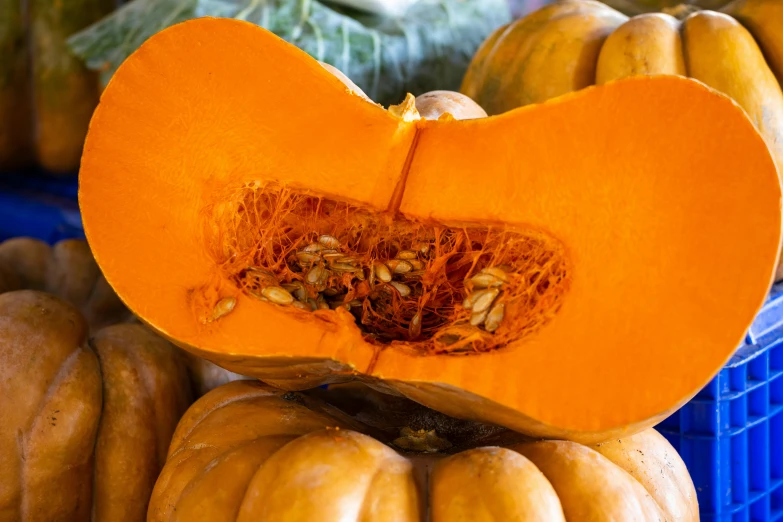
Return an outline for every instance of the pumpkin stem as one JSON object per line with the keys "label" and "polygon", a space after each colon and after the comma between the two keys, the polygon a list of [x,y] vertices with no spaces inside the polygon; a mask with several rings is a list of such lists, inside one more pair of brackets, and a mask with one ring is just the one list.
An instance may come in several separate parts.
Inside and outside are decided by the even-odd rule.
{"label": "pumpkin stem", "polygon": [[405,98],[401,104],[389,106],[388,112],[406,122],[412,122],[421,119],[415,103],[415,98],[411,93],[407,93]]}
{"label": "pumpkin stem", "polygon": [[498,426],[454,418],[422,405],[408,398],[389,394],[359,382],[328,385],[327,389],[315,388],[299,394],[307,397],[307,401],[317,400],[333,408],[329,413],[339,412],[340,419],[344,424],[352,426],[346,419],[353,423],[361,423],[364,433],[372,433],[373,437],[404,452],[429,453],[453,453],[478,446],[506,445],[527,441],[527,437]]}

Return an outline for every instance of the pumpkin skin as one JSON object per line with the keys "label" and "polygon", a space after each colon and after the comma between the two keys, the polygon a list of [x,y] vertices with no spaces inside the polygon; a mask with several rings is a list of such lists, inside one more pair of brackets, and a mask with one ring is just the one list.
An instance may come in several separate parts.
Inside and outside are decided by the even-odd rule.
{"label": "pumpkin skin", "polygon": [[[260,28],[239,21],[205,18],[178,24],[152,37],[119,68],[93,117],[82,161],[79,199],[86,233],[99,266],[118,295],[140,319],[180,346],[227,369],[292,391],[357,378],[399,393],[449,415],[492,423],[536,436],[598,442],[617,434],[628,435],[653,425],[693,396],[730,357],[765,298],[776,266],[780,239],[780,181],[769,150],[745,114],[728,98],[696,82],[678,77],[630,78],[492,118],[421,120],[414,115],[415,99],[387,111],[347,91],[347,87],[307,55]],[[233,228],[241,206],[254,209],[251,197],[281,197],[282,191],[304,201],[325,201],[346,211],[312,218],[332,220],[311,230],[322,235],[360,219],[379,227],[447,228],[456,237],[468,230],[527,235],[518,244],[541,245],[569,275],[530,290],[553,289],[551,305],[542,304],[527,331],[521,319],[531,308],[515,304],[488,343],[506,339],[499,349],[457,352],[437,351],[433,336],[416,342],[372,340],[346,308],[311,312],[262,300],[243,270],[259,262],[244,252],[234,259],[231,245],[276,245],[280,226],[250,225],[247,238]],[[446,310],[461,314],[464,295],[460,295]],[[686,150],[681,145],[697,134],[702,139]],[[426,274],[440,274],[433,260]],[[502,257],[504,246],[488,253]]]}
{"label": "pumpkin skin", "polygon": [[297,394],[282,392],[251,381],[236,381],[215,389],[195,403],[181,419],[170,446],[168,459],[152,494],[147,521],[168,522],[191,520],[219,521],[417,521],[448,522],[460,520],[488,521],[637,520],[698,521],[698,512],[694,487],[682,461],[665,439],[652,429],[628,438],[590,447],[564,441],[523,442],[503,447],[478,447],[447,456],[427,454],[402,455],[372,437],[359,432],[361,425],[340,411]]}
{"label": "pumpkin skin", "polygon": [[0,397],[0,477],[0,521],[144,521],[146,506],[176,424],[192,399],[184,361],[174,347],[139,324],[114,325],[93,333],[89,340],[87,324],[76,308],[52,295],[30,290],[0,293]]}
{"label": "pumpkin skin", "polygon": [[213,389],[232,381],[247,379],[247,377],[224,369],[207,360],[182,350],[182,353],[185,357],[191,380],[195,397],[201,397]]}
{"label": "pumpkin skin", "polygon": [[122,303],[102,275],[85,241],[76,239],[63,240],[52,246],[36,239],[21,237],[6,240],[0,244],[0,293],[24,289],[37,290],[53,294],[76,306],[83,315],[92,330],[113,324],[130,320],[133,316]]}
{"label": "pumpkin skin", "polygon": [[[86,241],[75,239],[63,240],[52,246],[34,238],[16,237],[0,243],[0,293],[24,289],[43,291],[54,295],[77,307],[92,331],[118,323],[137,321],[116,295],[99,270]],[[220,385],[243,377],[223,369],[199,357],[184,352],[196,398]]]}
{"label": "pumpkin skin", "polygon": [[[590,0],[565,0],[545,7],[497,31],[487,39],[477,52],[464,78],[461,91],[478,102],[491,114],[499,114],[517,107],[538,103],[595,84],[599,85],[630,76],[668,74],[688,76],[732,97],[749,115],[767,141],[779,168],[783,169],[783,34],[783,3],[776,0],[737,0],[722,6],[721,12],[697,11],[681,21],[665,13],[644,14],[630,19],[607,6]],[[783,279],[783,264],[776,273],[776,280]]]}
{"label": "pumpkin skin", "polygon": [[68,37],[100,19],[115,8],[114,0],[64,0],[54,3],[44,0],[15,1],[8,0],[0,8],[0,170],[38,165],[55,174],[71,173],[77,169],[88,124],[99,97],[98,74],[88,70],[80,60],[70,52],[66,44]]}

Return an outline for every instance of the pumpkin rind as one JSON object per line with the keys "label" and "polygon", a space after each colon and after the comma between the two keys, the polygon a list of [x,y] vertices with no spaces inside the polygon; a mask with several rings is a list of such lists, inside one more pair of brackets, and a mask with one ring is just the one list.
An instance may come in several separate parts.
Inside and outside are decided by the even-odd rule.
{"label": "pumpkin rind", "polygon": [[75,308],[54,296],[31,290],[22,290],[0,294],[0,397],[0,485],[0,520],[9,522],[111,520],[144,521],[147,502],[178,418],[191,402],[190,387],[183,361],[173,347],[140,325],[114,325],[99,331],[88,340],[87,324]]}
{"label": "pumpkin rind", "polygon": [[[94,116],[82,163],[79,198],[86,232],[99,265],[116,292],[141,319],[179,345],[230,370],[293,390],[359,378],[394,388],[427,405],[460,416],[498,423],[533,435],[597,442],[613,434],[629,435],[651,425],[693,396],[731,355],[766,297],[780,246],[780,181],[768,148],[745,115],[730,99],[694,81],[675,77],[634,77],[492,118],[413,120],[411,100],[390,112],[347,92],[345,85],[302,52],[260,28],[242,22],[204,18],[183,23],[156,34],[117,71]],[[292,193],[346,206],[346,217],[364,212],[373,221],[526,233],[550,239],[567,270],[559,307],[538,330],[491,351],[460,355],[417,351],[411,342],[370,343],[346,309],[303,312],[256,298],[221,269],[232,264],[222,239],[232,235],[219,224],[232,222],[236,194],[263,195],[272,183]],[[590,7],[600,33],[620,19],[605,6]],[[506,335],[512,336],[516,325],[510,312]],[[229,312],[214,313],[224,302],[232,302]],[[196,45],[209,35],[210,45]]]}
{"label": "pumpkin rind", "polygon": [[101,273],[86,242],[82,240],[74,239],[63,240],[51,247],[42,241],[25,237],[19,237],[0,242],[0,293],[24,289],[39,290],[53,294],[76,306],[81,312],[93,330],[117,323],[130,320],[132,316],[111,288]]}
{"label": "pumpkin rind", "polygon": [[[400,455],[382,443],[355,430],[363,428],[340,412],[316,402],[305,408],[308,399],[247,381],[236,381],[216,389],[197,401],[182,419],[173,438],[168,461],[155,488],[150,504],[148,522],[171,522],[201,516],[204,520],[243,521],[401,521],[420,522],[428,511],[431,522],[555,521],[564,519],[562,503],[569,520],[658,520],[650,516],[644,519],[637,506],[646,506],[649,514],[673,522],[698,521],[693,485],[674,451],[664,439],[655,433],[633,448],[668,455],[677,462],[678,481],[669,481],[664,488],[684,487],[684,492],[667,489],[662,494],[675,500],[662,507],[624,467],[622,456],[614,463],[594,449],[565,441],[531,442],[506,448],[481,447],[446,456],[418,454]],[[650,475],[663,473],[660,460],[643,467],[636,459],[633,463]]]}

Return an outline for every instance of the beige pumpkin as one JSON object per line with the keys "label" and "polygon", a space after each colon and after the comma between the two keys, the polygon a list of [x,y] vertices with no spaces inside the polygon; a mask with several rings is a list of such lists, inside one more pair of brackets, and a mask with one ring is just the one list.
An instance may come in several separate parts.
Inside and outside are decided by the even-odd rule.
{"label": "beige pumpkin", "polygon": [[55,296],[30,289],[0,294],[0,466],[0,522],[143,522],[146,514],[146,506],[176,424],[191,401],[190,385],[181,352],[140,324],[118,324],[88,334],[87,323],[76,308]]}
{"label": "beige pumpkin", "polygon": [[19,237],[0,242],[0,293],[24,289],[38,290],[53,294],[76,306],[93,329],[129,320],[133,317],[114,292],[101,273],[86,242],[78,239],[63,240],[51,246],[39,240],[26,237]]}
{"label": "beige pumpkin", "polygon": [[[621,521],[698,521],[695,491],[683,462],[664,438],[652,429],[627,438],[592,446],[563,441],[513,443],[505,447],[492,446],[478,447],[447,456],[424,454],[402,454],[363,432],[382,432],[309,395],[280,391],[253,381],[236,381],[217,388],[196,402],[182,418],[173,438],[166,464],[152,494],[148,522],[201,521],[413,522],[568,521],[612,520]],[[403,430],[394,444],[429,451],[448,446],[434,431]]]}

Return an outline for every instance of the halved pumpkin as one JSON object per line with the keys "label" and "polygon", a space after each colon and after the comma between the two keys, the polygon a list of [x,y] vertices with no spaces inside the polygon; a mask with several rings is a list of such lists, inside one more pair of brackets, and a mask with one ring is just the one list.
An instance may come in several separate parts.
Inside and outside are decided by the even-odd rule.
{"label": "halved pumpkin", "polygon": [[227,368],[291,390],[360,377],[452,415],[499,424],[530,434],[590,441],[650,426],[694,395],[731,355],[764,299],[773,276],[781,234],[781,187],[769,149],[741,109],[726,97],[694,81],[675,77],[646,77],[620,81],[492,118],[418,120],[412,99],[388,112],[356,95],[309,56],[257,26],[237,21],[205,18],[179,24],[152,37],[115,73],[93,118],[82,161],[80,199],[86,234],[105,277],[135,314],[176,343]]}

